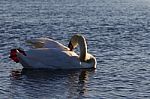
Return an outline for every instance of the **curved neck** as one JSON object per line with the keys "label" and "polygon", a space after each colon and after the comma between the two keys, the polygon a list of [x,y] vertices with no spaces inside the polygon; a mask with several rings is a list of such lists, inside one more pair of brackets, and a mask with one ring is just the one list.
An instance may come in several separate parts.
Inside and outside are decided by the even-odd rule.
{"label": "curved neck", "polygon": [[86,59],[87,50],[87,46],[86,41],[84,37],[80,36],[78,40],[78,42],[80,49],[80,61],[85,61]]}

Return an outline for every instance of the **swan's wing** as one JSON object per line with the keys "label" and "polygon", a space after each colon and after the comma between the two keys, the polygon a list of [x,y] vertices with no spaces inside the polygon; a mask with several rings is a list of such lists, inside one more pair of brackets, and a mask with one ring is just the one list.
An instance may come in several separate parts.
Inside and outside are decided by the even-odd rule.
{"label": "swan's wing", "polygon": [[62,50],[69,50],[69,48],[58,42],[48,38],[35,38],[33,39],[27,40],[26,42],[33,46],[35,48],[56,48]]}
{"label": "swan's wing", "polygon": [[29,67],[31,66],[33,68],[44,68],[59,69],[67,69],[80,68],[77,66],[80,66],[80,62],[77,54],[71,51],[62,51],[55,49],[33,49],[35,50],[30,50],[25,52],[26,54],[26,56],[19,54],[21,55],[18,55],[21,61],[23,66],[27,65]]}

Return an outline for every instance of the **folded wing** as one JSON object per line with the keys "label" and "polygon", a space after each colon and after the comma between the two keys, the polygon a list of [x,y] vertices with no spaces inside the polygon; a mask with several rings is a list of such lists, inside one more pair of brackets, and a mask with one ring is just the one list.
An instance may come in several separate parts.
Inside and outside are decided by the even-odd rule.
{"label": "folded wing", "polygon": [[54,40],[47,38],[35,38],[33,39],[32,39],[25,41],[33,47],[36,48],[53,48],[61,50],[69,50],[69,48],[58,42]]}
{"label": "folded wing", "polygon": [[80,62],[77,54],[71,51],[59,51],[55,49],[50,49],[44,48],[46,49],[41,48],[40,49],[36,49],[27,51],[25,52],[26,54],[26,56],[22,54],[19,54],[18,52],[18,58],[20,59],[20,63],[25,67],[23,68],[43,68],[60,69],[64,69],[79,68],[80,66]]}

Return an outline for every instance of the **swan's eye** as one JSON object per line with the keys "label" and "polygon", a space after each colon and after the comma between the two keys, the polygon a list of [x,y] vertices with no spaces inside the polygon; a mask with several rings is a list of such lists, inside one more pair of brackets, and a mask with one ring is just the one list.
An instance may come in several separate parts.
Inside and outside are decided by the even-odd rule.
{"label": "swan's eye", "polygon": [[71,52],[73,50],[73,46],[71,42],[71,40],[68,45],[68,46],[70,49]]}

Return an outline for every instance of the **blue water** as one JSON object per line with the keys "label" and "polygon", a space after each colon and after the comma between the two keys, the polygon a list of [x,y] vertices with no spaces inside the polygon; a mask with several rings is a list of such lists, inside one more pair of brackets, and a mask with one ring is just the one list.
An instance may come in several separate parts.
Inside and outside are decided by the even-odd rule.
{"label": "blue water", "polygon": [[[0,98],[3,99],[72,99],[140,99],[150,99],[150,0],[0,0]],[[86,37],[88,44],[88,52],[94,55],[97,59],[97,70],[59,71],[26,71],[22,70],[22,66],[13,62],[9,59],[9,49],[19,47],[29,50],[29,46],[24,42],[28,39],[38,37],[48,37],[58,41],[66,45],[68,44],[70,37],[77,33],[81,34]]]}

